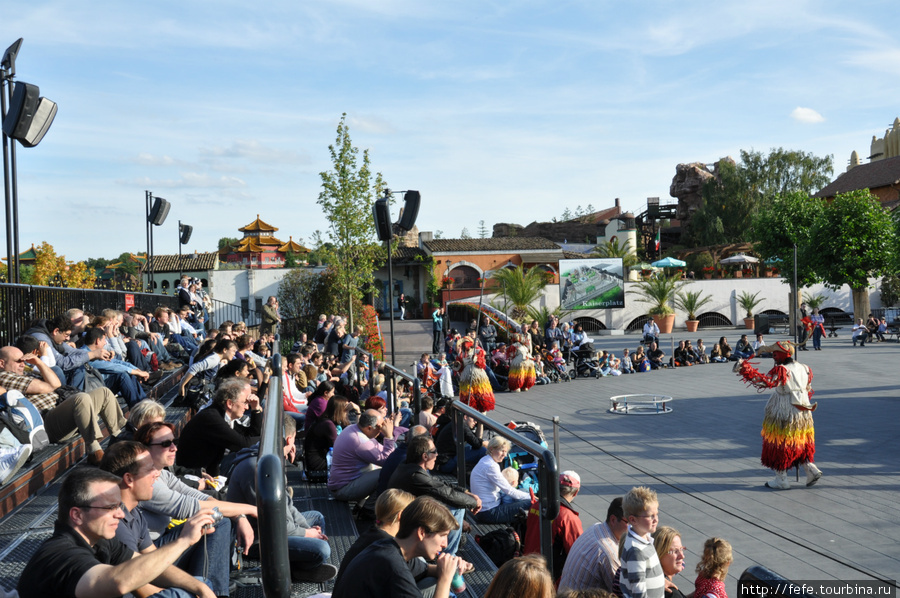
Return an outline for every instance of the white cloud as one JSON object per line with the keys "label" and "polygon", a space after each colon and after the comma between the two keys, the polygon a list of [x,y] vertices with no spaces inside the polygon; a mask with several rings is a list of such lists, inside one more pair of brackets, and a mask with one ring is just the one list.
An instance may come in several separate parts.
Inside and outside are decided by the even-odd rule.
{"label": "white cloud", "polygon": [[116,180],[119,185],[136,185],[142,187],[156,187],[176,189],[183,188],[216,188],[221,189],[246,187],[246,182],[239,178],[230,176],[213,177],[204,173],[184,172],[179,179],[152,179],[148,177],[139,177],[133,180]]}
{"label": "white cloud", "polygon": [[293,151],[266,146],[254,140],[237,140],[227,147],[218,147],[200,148],[200,155],[209,158],[227,158],[244,159],[262,163],[305,164],[309,162],[309,157]]}
{"label": "white cloud", "polygon": [[813,124],[822,122],[826,119],[815,110],[811,108],[803,107],[797,107],[792,111],[790,117],[800,122]]}

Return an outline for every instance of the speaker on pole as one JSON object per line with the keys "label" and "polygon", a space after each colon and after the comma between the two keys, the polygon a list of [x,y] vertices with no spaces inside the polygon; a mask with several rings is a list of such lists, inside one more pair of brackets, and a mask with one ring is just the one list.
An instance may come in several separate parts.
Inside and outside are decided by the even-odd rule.
{"label": "speaker on pole", "polygon": [[151,209],[149,219],[150,223],[154,225],[159,226],[163,224],[169,212],[171,205],[168,201],[160,197],[154,197],[154,202]]}
{"label": "speaker on pole", "polygon": [[17,82],[15,85],[9,111],[3,122],[3,131],[8,137],[19,140],[26,147],[34,147],[40,142],[48,130],[54,119],[57,111],[57,105],[49,99],[40,97],[39,87],[25,82]]}
{"label": "speaker on pole", "polygon": [[411,230],[415,224],[419,208],[420,200],[420,192],[413,190],[409,190],[404,195],[404,206],[398,226],[405,231]]}
{"label": "speaker on pole", "polygon": [[392,235],[388,199],[382,198],[375,201],[373,208],[373,213],[376,232],[380,241],[387,241],[391,239]]}
{"label": "speaker on pole", "polygon": [[185,245],[189,242],[192,232],[192,226],[188,225],[180,225],[180,244]]}

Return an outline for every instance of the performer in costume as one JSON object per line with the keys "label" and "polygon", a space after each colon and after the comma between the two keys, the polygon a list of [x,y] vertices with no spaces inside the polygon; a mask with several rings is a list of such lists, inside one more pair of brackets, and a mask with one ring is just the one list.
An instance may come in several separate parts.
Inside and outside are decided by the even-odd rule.
{"label": "performer in costume", "polygon": [[460,372],[459,393],[462,402],[483,413],[494,409],[495,403],[494,394],[485,370],[486,364],[484,350],[476,344],[473,338],[467,335],[459,340],[458,347],[458,357],[453,368]]}
{"label": "performer in costume", "polygon": [[763,465],[775,471],[775,478],[765,484],[768,488],[788,490],[791,486],[787,478],[787,471],[794,466],[803,465],[807,474],[806,486],[812,486],[822,477],[822,473],[813,462],[815,447],[814,427],[812,413],[818,405],[809,401],[813,393],[811,386],[813,376],[809,367],[793,360],[794,348],[789,341],[780,341],[773,346],[765,348],[765,352],[772,352],[776,365],[766,374],[759,372],[747,361],[740,358],[733,368],[748,385],[756,388],[761,392],[767,389],[775,389],[766,405],[762,432],[763,444],[761,460]]}
{"label": "performer in costume", "polygon": [[535,383],[536,379],[535,368],[527,332],[525,335],[515,334],[511,336],[511,345],[507,351],[510,361],[510,367],[508,381],[508,387],[511,392],[528,391]]}

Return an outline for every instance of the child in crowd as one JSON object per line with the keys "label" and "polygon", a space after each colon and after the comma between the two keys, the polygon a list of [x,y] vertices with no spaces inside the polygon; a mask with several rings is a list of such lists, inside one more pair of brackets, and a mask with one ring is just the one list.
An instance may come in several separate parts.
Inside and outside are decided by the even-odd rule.
{"label": "child in crowd", "polygon": [[621,373],[626,374],[631,374],[635,373],[632,358],[630,354],[630,350],[628,348],[624,348],[620,368]]}
{"label": "child in crowd", "polygon": [[652,533],[656,531],[658,523],[658,514],[659,506],[656,492],[646,487],[635,487],[630,490],[623,499],[623,511],[629,525],[620,553],[621,563],[619,582],[623,598],[664,598],[665,577],[653,543]]}
{"label": "child in crowd", "polygon": [[535,383],[542,385],[550,384],[551,381],[544,371],[544,363],[540,355],[534,355],[534,362],[535,372],[536,378]]}
{"label": "child in crowd", "polygon": [[728,598],[725,587],[724,582],[733,559],[731,545],[725,540],[714,537],[705,541],[702,557],[696,568],[698,575],[695,582],[695,595],[705,597],[710,595],[716,598]]}
{"label": "child in crowd", "polygon": [[442,351],[439,355],[438,363],[440,367],[438,369],[446,367],[450,367],[449,366],[447,359],[447,354],[443,352]]}
{"label": "child in crowd", "polygon": [[[519,484],[519,471],[512,467],[507,467],[501,471],[501,475],[507,480],[512,487],[518,488]],[[517,501],[511,496],[504,493],[501,497],[501,504],[508,504]]]}
{"label": "child in crowd", "polygon": [[552,358],[553,365],[561,369],[565,369],[565,360],[559,347],[558,341],[553,340],[549,352]]}

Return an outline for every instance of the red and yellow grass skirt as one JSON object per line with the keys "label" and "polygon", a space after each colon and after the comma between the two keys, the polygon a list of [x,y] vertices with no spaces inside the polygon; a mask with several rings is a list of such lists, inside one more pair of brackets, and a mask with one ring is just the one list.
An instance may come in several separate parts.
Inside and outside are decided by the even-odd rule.
{"label": "red and yellow grass skirt", "polygon": [[788,396],[780,395],[776,393],[769,400],[766,406],[762,432],[763,443],[761,461],[764,466],[779,471],[784,471],[806,462],[813,462],[815,450],[815,438],[813,418],[810,411],[798,409],[791,404]]}
{"label": "red and yellow grass skirt", "polygon": [[511,392],[517,389],[525,390],[529,389],[535,385],[536,378],[534,361],[522,359],[518,364],[515,359],[510,366],[508,381],[508,387]]}
{"label": "red and yellow grass skirt", "polygon": [[495,405],[495,400],[493,392],[489,379],[484,371],[476,366],[470,364],[465,369],[460,377],[459,395],[462,402],[481,412],[486,412],[494,409]]}

